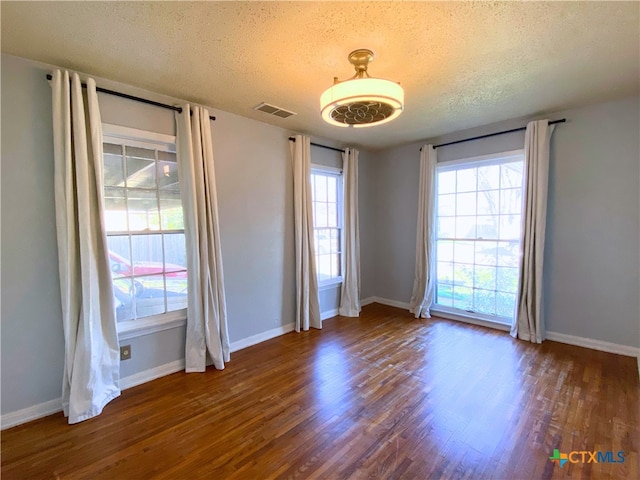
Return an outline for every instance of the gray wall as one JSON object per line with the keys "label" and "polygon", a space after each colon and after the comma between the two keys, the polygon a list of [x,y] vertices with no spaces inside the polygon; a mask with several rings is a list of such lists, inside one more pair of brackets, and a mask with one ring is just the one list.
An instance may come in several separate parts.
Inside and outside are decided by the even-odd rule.
{"label": "gray wall", "polygon": [[375,246],[379,232],[376,227],[378,213],[376,209],[376,193],[374,179],[375,166],[374,161],[375,155],[370,152],[360,150],[358,165],[358,175],[359,179],[358,190],[358,205],[360,236],[361,289],[360,299],[366,299],[375,295],[375,284],[376,274],[375,270],[376,260]]}
{"label": "gray wall", "polygon": [[51,92],[42,71],[28,64],[3,55],[1,67],[1,137],[1,215],[2,219],[1,240],[1,383],[1,413],[10,412],[60,397],[64,357],[54,209]]}
{"label": "gray wall", "polygon": [[[557,126],[552,138],[545,264],[545,311],[548,331],[639,347],[640,312],[638,303],[640,262],[640,195],[639,98],[635,97],[571,110],[547,116],[552,119],[566,117],[568,122]],[[374,247],[375,296],[408,303],[411,295],[415,256],[415,227],[418,191],[419,149],[426,141],[375,153],[372,165],[374,172],[371,180],[376,193],[374,202],[377,237]],[[449,160],[523,148],[524,132],[518,132],[438,149],[439,160]],[[522,126],[525,120],[514,120],[429,140],[434,144]]]}
{"label": "gray wall", "polygon": [[[51,91],[45,77],[52,67],[2,54],[2,246],[2,330],[1,343],[2,382],[1,413],[8,413],[60,397],[63,362],[63,345],[54,214]],[[293,322],[295,309],[294,292],[292,178],[287,130],[212,109],[217,119],[212,125],[230,338],[235,342]],[[124,341],[132,345],[132,359],[121,363],[121,376],[125,377],[184,357],[184,326]],[[104,122],[167,134],[175,134],[173,112],[100,93],[101,114]],[[99,80],[101,86],[167,103],[180,103],[180,101],[105,80]],[[337,301],[328,297],[328,303]]]}

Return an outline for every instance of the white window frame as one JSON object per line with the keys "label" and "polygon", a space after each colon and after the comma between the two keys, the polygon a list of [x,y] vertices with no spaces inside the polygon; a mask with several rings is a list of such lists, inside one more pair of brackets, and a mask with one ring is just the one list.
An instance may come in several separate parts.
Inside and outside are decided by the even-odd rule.
{"label": "white window frame", "polygon": [[[492,326],[503,330],[512,323],[512,319],[507,317],[490,315],[478,312],[471,312],[435,303],[436,297],[431,311],[442,315],[443,317],[475,324],[487,326]],[[505,163],[511,158],[524,161],[524,149],[517,149],[498,153],[469,157],[453,160],[438,162],[436,166],[436,175],[441,172],[456,170],[459,165],[472,165],[476,167],[488,166]],[[525,175],[523,172],[522,197],[524,207],[524,195],[525,187],[524,183]],[[438,196],[439,192],[436,188],[436,220],[437,222],[438,200]],[[520,215],[524,215],[524,210],[522,207]],[[436,249],[438,235],[436,231]]]}
{"label": "white window frame", "polygon": [[[318,282],[318,287],[319,291],[329,290],[337,287],[341,285],[343,281],[344,263],[344,226],[343,222],[344,200],[344,181],[343,170],[340,168],[311,163],[311,173],[330,174],[337,178],[337,214],[338,218],[337,227],[339,229],[340,243],[339,247],[340,263],[340,275],[334,278]],[[314,248],[318,247],[314,243]],[[314,231],[316,227],[314,222]]]}
{"label": "white window frame", "polygon": [[[152,148],[160,148],[170,151],[175,152],[176,137],[174,136],[116,125],[102,123],[103,137],[101,142],[106,143],[111,142],[131,147]],[[118,335],[120,341],[179,327],[186,325],[187,309],[183,309],[150,316],[134,320],[116,323]]]}

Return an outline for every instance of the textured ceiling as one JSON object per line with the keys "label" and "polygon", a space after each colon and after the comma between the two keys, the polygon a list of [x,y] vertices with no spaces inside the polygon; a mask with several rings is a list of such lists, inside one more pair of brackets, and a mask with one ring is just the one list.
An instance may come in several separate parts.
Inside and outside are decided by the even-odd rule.
{"label": "textured ceiling", "polygon": [[[638,93],[640,80],[640,3],[594,2],[461,3],[401,2],[0,2],[2,28],[1,45],[3,52],[69,68],[210,106],[296,131],[374,149],[382,148],[507,119],[549,112]],[[329,126],[320,119],[319,97],[336,76],[343,79],[354,73],[346,55],[356,48],[371,48],[377,56],[369,68],[370,75],[398,81],[405,87],[406,107],[400,118],[388,124],[357,130]],[[299,113],[284,120],[254,111],[253,107],[264,101]]]}

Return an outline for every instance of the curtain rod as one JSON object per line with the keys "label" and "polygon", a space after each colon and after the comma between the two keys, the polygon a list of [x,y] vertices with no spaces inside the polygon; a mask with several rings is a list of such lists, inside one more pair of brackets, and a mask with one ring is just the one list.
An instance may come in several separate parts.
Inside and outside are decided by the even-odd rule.
{"label": "curtain rod", "polygon": [[[322,148],[335,151],[344,153],[345,151],[344,149],[340,149],[333,147],[315,143],[314,142],[310,142],[311,145]],[[291,141],[295,142],[295,137],[289,137],[289,141]]]}
{"label": "curtain rod", "polygon": [[[501,135],[514,132],[526,130],[526,126],[522,127],[504,131],[492,133],[488,134],[455,141],[434,145],[433,148],[437,148],[450,145],[461,143],[494,136]],[[557,120],[551,121],[550,120],[549,125],[554,124],[563,123],[567,122],[565,118]],[[422,148],[419,150],[422,151]]]}
{"label": "curtain rod", "polygon": [[[132,100],[151,105],[175,111],[179,113],[182,113],[182,108],[157,102],[139,97],[99,87],[96,87],[96,91],[127,99]],[[52,80],[52,75],[48,74],[46,76],[47,80]],[[216,120],[216,116],[209,116],[210,120]],[[81,83],[82,88],[86,88],[86,83]]]}

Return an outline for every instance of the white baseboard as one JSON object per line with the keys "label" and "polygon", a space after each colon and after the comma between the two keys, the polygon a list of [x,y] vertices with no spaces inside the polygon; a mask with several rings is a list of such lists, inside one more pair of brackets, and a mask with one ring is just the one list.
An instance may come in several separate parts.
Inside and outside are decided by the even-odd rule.
{"label": "white baseboard", "polygon": [[262,333],[233,342],[230,346],[230,351],[233,352],[241,350],[248,347],[265,341],[293,331],[295,330],[295,323],[290,323],[283,326],[272,329]]}
{"label": "white baseboard", "polygon": [[372,303],[379,303],[385,305],[404,309],[408,310],[409,308],[409,303],[405,302],[402,302],[375,296],[370,298],[372,298]]}
{"label": "white baseboard", "polygon": [[360,300],[360,303],[361,307],[374,303],[374,298],[376,298],[372,296]]}
{"label": "white baseboard", "polygon": [[321,312],[321,321],[337,316],[339,313],[339,309],[336,308],[336,309],[329,310],[324,312]]}
{"label": "white baseboard", "polygon": [[546,332],[546,339],[553,341],[592,349],[632,357],[639,357],[639,364],[640,362],[640,348],[597,340],[570,335],[554,332]]}
{"label": "white baseboard", "polygon": [[[546,332],[546,339],[563,343],[626,356],[637,357],[638,361],[639,375],[640,373],[640,348],[581,337],[553,332]],[[434,315],[474,324],[506,331],[510,330],[509,326],[473,319],[465,318],[434,311]],[[386,305],[405,309],[409,309],[409,304],[404,302],[397,301],[374,296],[366,299],[369,303],[378,303]]]}
{"label": "white baseboard", "polygon": [[[0,428],[3,430],[62,411],[62,399],[58,398],[16,411],[4,414],[0,418]],[[185,360],[181,359],[146,370],[137,373],[120,379],[120,386],[122,390],[128,389],[170,374],[185,370]],[[230,345],[232,353],[242,349],[284,334],[294,330],[294,322],[235,342]]]}
{"label": "white baseboard", "polygon": [[170,374],[185,370],[185,359],[180,359],[175,361],[146,370],[137,373],[120,379],[120,384],[121,390],[125,390]]}
{"label": "white baseboard", "polygon": [[62,401],[60,397],[56,399],[52,400],[13,412],[8,413],[1,416],[0,422],[2,430],[24,423],[62,411],[61,405]]}

